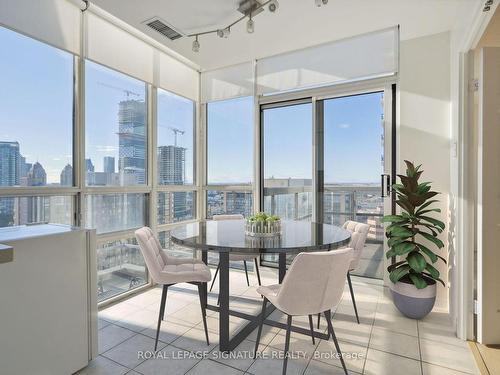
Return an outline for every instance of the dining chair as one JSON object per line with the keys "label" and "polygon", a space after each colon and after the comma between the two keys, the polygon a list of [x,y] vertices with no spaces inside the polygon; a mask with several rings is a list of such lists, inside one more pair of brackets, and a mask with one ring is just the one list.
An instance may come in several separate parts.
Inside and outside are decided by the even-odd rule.
{"label": "dining chair", "polygon": [[[287,323],[282,374],[286,374],[292,322],[293,316],[307,316],[312,317],[312,314],[323,313],[328,323],[328,331],[332,338],[343,368],[346,375],[348,374],[342,355],[340,347],[333,328],[330,311],[337,306],[341,299],[343,292],[347,273],[352,257],[353,250],[349,248],[339,250],[309,253],[299,253],[293,261],[281,284],[258,287],[257,292],[264,296],[254,353],[254,358],[257,353],[265,317],[266,306],[268,301],[279,310],[287,315]],[[311,318],[310,319],[311,336],[314,334]]]}
{"label": "dining chair", "polygon": [[[353,249],[353,257],[350,263],[349,269],[347,273],[347,279],[351,297],[352,300],[356,318],[358,324],[360,323],[352,284],[350,272],[355,270],[358,267],[367,237],[370,227],[371,226],[367,224],[349,220],[343,224],[342,228],[351,232],[351,237],[349,243],[347,247]],[[319,329],[321,315],[318,314],[318,321],[317,325]]]}
{"label": "dining chair", "polygon": [[146,264],[148,270],[154,282],[163,285],[154,350],[156,351],[162,319],[165,320],[165,312],[167,292],[170,286],[180,283],[188,283],[197,285],[207,345],[209,345],[209,340],[206,317],[205,300],[205,291],[202,285],[211,281],[211,272],[207,265],[198,260],[189,258],[181,258],[169,256],[153,233],[149,227],[144,227],[134,232]]}
{"label": "dining chair", "polygon": [[[229,253],[229,260],[234,262],[243,261],[246,277],[247,285],[250,286],[247,266],[247,261],[254,261],[257,278],[259,287],[261,284],[260,274],[258,264],[259,254],[247,254]],[[226,214],[222,215],[213,215],[213,220],[216,221],[239,220],[243,220],[244,216],[240,214]],[[213,287],[217,277],[219,270],[219,265],[218,265],[213,279],[210,288],[210,292]]]}

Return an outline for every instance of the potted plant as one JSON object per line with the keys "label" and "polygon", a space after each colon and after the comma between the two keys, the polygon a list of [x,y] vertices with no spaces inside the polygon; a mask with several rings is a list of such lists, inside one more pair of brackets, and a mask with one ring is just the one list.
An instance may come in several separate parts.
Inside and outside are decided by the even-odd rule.
{"label": "potted plant", "polygon": [[418,182],[422,174],[421,165],[415,167],[413,163],[405,160],[407,168],[406,175],[398,175],[401,183],[393,185],[393,191],[396,195],[396,203],[401,209],[401,214],[384,216],[382,221],[389,224],[386,228],[389,249],[386,255],[388,259],[394,257],[398,260],[389,266],[388,270],[391,283],[390,287],[395,305],[405,316],[416,319],[422,318],[428,314],[434,306],[436,295],[436,282],[444,283],[440,277],[440,272],[432,265],[441,260],[446,263],[445,259],[435,253],[435,248],[440,249],[444,247],[443,242],[437,236],[446,228],[443,222],[430,216],[433,212],[441,212],[439,208],[432,208],[433,204],[440,201],[433,199],[439,193],[431,190],[430,182]]}

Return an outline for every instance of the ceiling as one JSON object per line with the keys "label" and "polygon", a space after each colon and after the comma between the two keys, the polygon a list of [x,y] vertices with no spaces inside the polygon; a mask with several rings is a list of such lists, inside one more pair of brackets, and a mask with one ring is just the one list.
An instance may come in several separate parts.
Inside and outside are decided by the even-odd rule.
{"label": "ceiling", "polygon": [[235,25],[228,39],[222,39],[213,34],[199,37],[201,47],[198,53],[192,52],[191,47],[193,39],[185,37],[172,41],[145,26],[143,22],[156,16],[187,35],[211,29],[224,27],[242,15],[237,11],[239,0],[90,0],[96,5],[198,64],[205,70],[234,64],[347,37],[400,24],[401,40],[439,33],[453,29],[454,25],[463,18],[471,15],[481,0],[332,0],[326,6],[316,7],[313,0],[279,0],[280,7],[276,13],[263,12],[255,18],[255,31],[252,35],[246,32],[245,22]]}

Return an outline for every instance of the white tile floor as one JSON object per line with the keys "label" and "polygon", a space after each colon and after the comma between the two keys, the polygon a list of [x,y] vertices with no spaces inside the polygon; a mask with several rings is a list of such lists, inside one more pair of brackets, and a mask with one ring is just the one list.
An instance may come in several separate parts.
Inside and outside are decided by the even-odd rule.
{"label": "white tile floor", "polygon": [[[256,333],[252,333],[234,352],[235,358],[224,358],[218,350],[218,322],[216,313],[208,310],[208,322],[211,345],[206,346],[197,291],[192,285],[182,284],[171,288],[167,300],[167,320],[162,325],[158,350],[161,354],[155,358],[145,358],[153,349],[161,289],[154,288],[99,312],[99,357],[79,373],[100,375],[141,374],[145,375],[162,374],[174,375],[181,374],[225,375],[242,374],[264,375],[281,374],[282,359],[277,358],[284,348],[284,330],[265,326],[259,350],[263,353],[256,361],[248,357],[253,350]],[[433,313],[420,322],[405,318],[394,308],[388,292],[381,285],[373,284],[367,279],[353,278],[361,324],[356,324],[349,294],[347,288],[334,316],[333,324],[350,374],[385,375],[399,374],[440,375],[479,374],[468,345],[455,337],[446,314]],[[332,356],[335,351],[333,343],[319,340],[313,345],[310,336],[292,333],[290,350],[298,357],[289,360],[288,374],[318,375],[323,374],[343,374],[340,361]],[[231,270],[231,308],[256,313],[260,311],[261,301],[253,286],[247,287],[244,273]],[[261,273],[263,284],[276,283],[276,271],[263,267]],[[293,324],[309,327],[307,317],[296,317]],[[235,332],[244,321],[232,317],[231,330]],[[209,297],[210,303],[216,303],[217,286]],[[276,310],[271,316],[284,322],[284,317]],[[323,317],[320,330],[327,328]],[[251,282],[256,282],[255,277],[251,276]],[[241,296],[252,300],[243,300]],[[147,353],[144,357],[139,352]]]}

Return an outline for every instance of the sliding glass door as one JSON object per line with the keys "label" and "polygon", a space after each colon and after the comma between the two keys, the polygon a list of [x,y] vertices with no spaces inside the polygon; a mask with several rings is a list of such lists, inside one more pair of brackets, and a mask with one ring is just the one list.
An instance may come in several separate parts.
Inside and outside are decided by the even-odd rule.
{"label": "sliding glass door", "polygon": [[[328,97],[313,97],[302,100],[286,101],[261,105],[261,155],[263,198],[261,210],[278,215],[283,219],[315,221],[341,226],[349,219],[370,224],[370,230],[359,266],[353,274],[379,279],[383,278],[384,260],[384,239],[381,217],[392,210],[391,200],[387,198],[391,182],[393,145],[392,121],[387,121],[386,114],[392,115],[392,88]],[[263,259],[270,265],[276,260],[271,255]]]}

